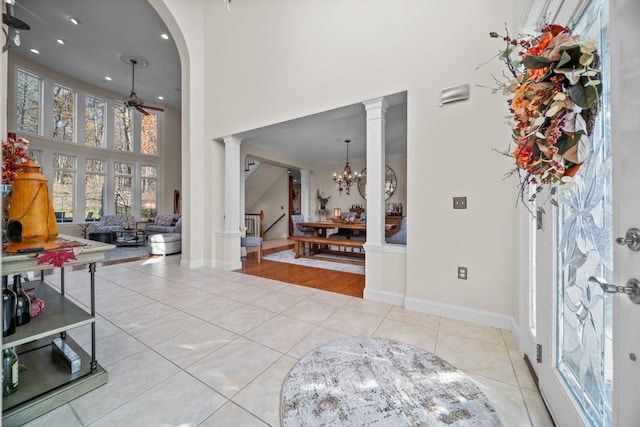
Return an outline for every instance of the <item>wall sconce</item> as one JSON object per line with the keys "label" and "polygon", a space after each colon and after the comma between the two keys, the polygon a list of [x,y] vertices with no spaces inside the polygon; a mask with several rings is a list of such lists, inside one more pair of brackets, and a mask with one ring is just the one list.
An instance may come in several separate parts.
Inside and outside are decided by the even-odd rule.
{"label": "wall sconce", "polygon": [[341,208],[334,208],[334,218],[339,219],[341,218],[341,213],[342,215]]}

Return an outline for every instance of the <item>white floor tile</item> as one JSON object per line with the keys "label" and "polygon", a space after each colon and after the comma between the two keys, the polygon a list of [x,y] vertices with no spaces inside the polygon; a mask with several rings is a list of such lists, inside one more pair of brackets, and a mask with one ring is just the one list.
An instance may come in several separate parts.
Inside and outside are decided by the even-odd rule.
{"label": "white floor tile", "polygon": [[[299,359],[320,345],[350,336],[375,336],[403,341],[433,352],[472,377],[485,393],[506,426],[553,426],[552,422],[511,334],[507,331],[407,310],[401,307],[223,270],[200,268],[190,271],[179,268],[180,255],[98,267],[96,286],[98,303],[97,332],[97,360],[109,373],[109,383],[33,421],[28,426],[75,427],[126,425],[260,426],[280,424],[280,393],[283,380]],[[88,305],[87,270],[66,272],[65,288],[69,297]],[[68,332],[85,349],[91,345],[90,327],[85,326]],[[59,286],[59,272],[46,278]]]}

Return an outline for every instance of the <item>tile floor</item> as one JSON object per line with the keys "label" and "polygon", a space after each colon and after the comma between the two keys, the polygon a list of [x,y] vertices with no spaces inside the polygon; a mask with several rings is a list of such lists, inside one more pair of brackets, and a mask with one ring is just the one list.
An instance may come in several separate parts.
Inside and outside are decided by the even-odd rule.
{"label": "tile floor", "polygon": [[[317,346],[335,339],[362,335],[397,339],[429,350],[468,374],[486,394],[505,426],[553,426],[510,333],[506,331],[405,310],[400,307],[227,271],[209,269],[189,270],[179,268],[179,255],[97,267],[97,360],[110,373],[107,384],[27,424],[31,427],[120,426],[278,426],[280,390],[284,378],[299,358]],[[89,300],[88,273],[84,271],[67,272],[65,279],[67,295],[86,306]],[[90,347],[90,328],[84,327],[69,332],[85,349]],[[57,274],[46,277],[52,284],[60,282]]]}

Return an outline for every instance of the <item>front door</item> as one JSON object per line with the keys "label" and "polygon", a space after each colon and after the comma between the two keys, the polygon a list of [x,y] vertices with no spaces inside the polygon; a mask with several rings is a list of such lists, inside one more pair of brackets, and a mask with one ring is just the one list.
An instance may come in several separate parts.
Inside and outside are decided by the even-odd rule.
{"label": "front door", "polygon": [[[631,303],[625,295],[605,293],[597,283],[588,279],[593,276],[601,277],[608,283],[624,285],[630,277],[640,278],[640,252],[631,252],[626,245],[613,245],[614,237],[624,236],[629,227],[640,227],[639,173],[633,165],[640,159],[640,145],[637,141],[640,130],[640,64],[637,60],[640,36],[636,20],[640,17],[640,4],[634,0],[611,0],[611,9],[605,0],[591,0],[579,18],[574,33],[597,42],[604,85],[601,110],[592,137],[592,154],[581,170],[568,198],[560,196],[558,208],[544,206],[545,214],[539,216],[539,230],[531,235],[531,261],[528,311],[530,315],[524,338],[524,349],[539,379],[539,388],[558,426],[625,426],[640,425],[640,409],[634,391],[640,381],[640,336],[633,325],[640,325],[640,306]],[[616,60],[611,66],[609,58]]]}

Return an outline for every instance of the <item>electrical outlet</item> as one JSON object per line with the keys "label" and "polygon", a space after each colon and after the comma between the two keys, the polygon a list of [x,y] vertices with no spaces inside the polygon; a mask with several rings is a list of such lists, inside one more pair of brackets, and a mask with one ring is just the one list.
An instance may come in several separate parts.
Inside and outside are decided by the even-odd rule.
{"label": "electrical outlet", "polygon": [[467,267],[458,267],[458,279],[466,280],[467,278]]}
{"label": "electrical outlet", "polygon": [[456,209],[467,209],[467,198],[465,197],[454,197],[453,200],[453,208]]}

